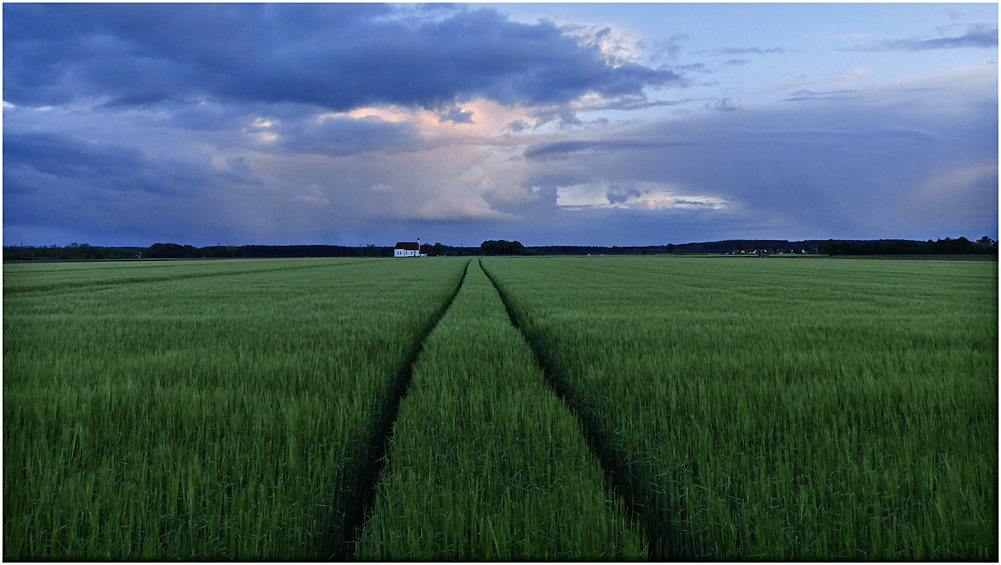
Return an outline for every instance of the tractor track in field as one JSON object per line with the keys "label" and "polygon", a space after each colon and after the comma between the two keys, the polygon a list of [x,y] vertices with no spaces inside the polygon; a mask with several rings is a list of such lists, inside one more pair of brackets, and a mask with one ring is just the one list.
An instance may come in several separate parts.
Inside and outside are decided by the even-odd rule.
{"label": "tractor track in field", "polygon": [[566,379],[562,377],[543,347],[530,337],[516,308],[494,277],[481,262],[480,266],[500,296],[512,324],[520,333],[532,351],[549,385],[581,423],[588,445],[601,466],[604,474],[607,488],[622,499],[630,518],[645,531],[650,545],[649,556],[650,560],[692,560],[696,557],[679,544],[672,544],[671,540],[679,539],[671,526],[658,516],[667,506],[663,496],[657,496],[645,479],[646,471],[637,463],[632,461],[622,449],[615,446],[602,427],[597,413],[576,394]]}
{"label": "tractor track in field", "polygon": [[332,513],[342,512],[340,520],[335,514],[326,530],[328,536],[322,552],[333,560],[344,561],[353,559],[355,555],[355,545],[374,506],[378,481],[388,460],[388,450],[401,403],[407,393],[413,374],[413,370],[428,338],[448,311],[462,287],[472,260],[469,260],[452,294],[423,328],[400,368],[382,408],[374,419],[369,443],[361,448],[355,459],[356,471],[348,489],[338,495],[332,506]]}

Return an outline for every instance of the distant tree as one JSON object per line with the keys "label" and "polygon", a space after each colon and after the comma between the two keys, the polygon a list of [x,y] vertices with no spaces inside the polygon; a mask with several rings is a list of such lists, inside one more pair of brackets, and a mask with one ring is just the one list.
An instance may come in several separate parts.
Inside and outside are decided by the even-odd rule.
{"label": "distant tree", "polygon": [[96,250],[87,243],[83,243],[76,249],[78,258],[83,259],[94,259],[96,254]]}
{"label": "distant tree", "polygon": [[832,239],[830,239],[822,243],[819,247],[819,253],[829,255],[836,255],[840,254],[840,248],[839,243]]}
{"label": "distant tree", "polygon": [[85,243],[75,247],[43,246],[38,247],[30,246],[14,246],[4,247],[4,260],[83,260],[106,259],[134,259],[138,248],[95,247]]}
{"label": "distant tree", "polygon": [[669,253],[674,253],[676,248],[676,244],[670,243],[666,246],[666,251]]}
{"label": "distant tree", "polygon": [[740,252],[745,250],[746,243],[742,240],[740,240],[735,243],[734,248],[736,251]]}
{"label": "distant tree", "polygon": [[146,258],[182,258],[186,256],[187,248],[195,249],[191,246],[183,246],[172,243],[161,243],[157,242],[150,246],[142,255]]}
{"label": "distant tree", "polygon": [[242,257],[244,256],[244,252],[242,248],[234,246],[214,246],[212,247],[204,247],[197,250],[199,256],[209,258],[225,258]]}
{"label": "distant tree", "polygon": [[503,240],[488,240],[481,243],[481,250],[484,255],[492,256],[493,255],[525,255],[525,249],[523,245],[517,241],[510,242]]}

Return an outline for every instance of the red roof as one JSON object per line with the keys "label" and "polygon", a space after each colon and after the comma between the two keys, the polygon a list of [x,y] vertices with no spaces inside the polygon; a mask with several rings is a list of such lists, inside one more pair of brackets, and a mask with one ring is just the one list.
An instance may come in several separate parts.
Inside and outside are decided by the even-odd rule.
{"label": "red roof", "polygon": [[397,242],[395,249],[419,251],[419,244],[416,242]]}

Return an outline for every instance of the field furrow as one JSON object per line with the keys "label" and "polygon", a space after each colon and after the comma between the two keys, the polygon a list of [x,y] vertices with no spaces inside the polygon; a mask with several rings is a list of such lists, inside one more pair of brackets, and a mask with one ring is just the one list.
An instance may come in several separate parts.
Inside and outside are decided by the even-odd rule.
{"label": "field furrow", "polygon": [[388,465],[379,484],[374,510],[358,544],[357,558],[368,560],[598,560],[643,558],[647,552],[642,534],[627,518],[620,499],[605,489],[601,467],[591,454],[576,418],[548,387],[529,347],[511,324],[498,295],[477,264],[473,264],[451,308],[432,333],[415,367],[413,379],[394,427]]}
{"label": "field furrow", "polygon": [[485,259],[483,264],[507,297],[528,340],[567,388],[566,395],[592,416],[631,489],[643,501],[653,557],[788,560],[991,560],[997,558],[997,338],[997,265],[957,263],[607,257],[603,258]]}
{"label": "field furrow", "polygon": [[346,560],[353,555],[357,538],[361,534],[362,526],[373,506],[375,499],[375,484],[385,465],[387,451],[394,424],[398,415],[400,403],[406,394],[411,382],[415,363],[419,357],[429,336],[450,307],[462,287],[471,262],[467,260],[463,274],[450,297],[427,322],[412,345],[406,358],[402,363],[391,388],[375,418],[368,445],[364,447],[364,454],[359,457],[360,469],[356,476],[356,484],[348,491],[354,494],[344,506],[345,513],[340,525],[341,531],[337,539],[341,542],[339,547],[332,547],[329,555],[339,560]]}
{"label": "field furrow", "polygon": [[274,260],[275,271],[103,287],[69,294],[27,293],[4,296],[4,559],[17,560],[325,559],[342,546],[343,523],[370,455],[370,447],[400,371],[427,327],[457,288],[466,261],[443,259],[423,262],[386,260],[357,263],[349,270],[335,265],[286,271]]}
{"label": "field furrow", "polygon": [[648,482],[642,479],[645,475],[644,468],[631,459],[622,446],[610,438],[602,426],[599,414],[578,394],[554,364],[554,360],[548,355],[526,330],[524,317],[519,312],[507,294],[485,267],[484,272],[501,299],[512,325],[516,327],[531,350],[551,389],[577,418],[590,448],[604,472],[607,484],[622,498],[625,508],[630,517],[641,523],[648,539],[651,543],[651,557],[656,558],[693,558],[692,554],[666,553],[664,541],[670,537],[668,530],[670,526],[654,518],[646,509],[654,495]]}

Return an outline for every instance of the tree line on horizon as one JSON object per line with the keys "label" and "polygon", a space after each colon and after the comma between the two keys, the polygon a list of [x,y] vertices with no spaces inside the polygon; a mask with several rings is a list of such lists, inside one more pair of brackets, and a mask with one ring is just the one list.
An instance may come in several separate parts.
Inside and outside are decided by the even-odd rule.
{"label": "tree line on horizon", "polygon": [[[758,250],[817,253],[827,255],[925,255],[948,254],[998,254],[997,241],[985,236],[974,242],[964,237],[922,241],[897,239],[863,240],[729,240],[646,246],[525,246],[518,241],[486,240],[477,247],[457,247],[438,243],[421,245],[421,253],[429,256],[560,255],[606,254],[611,255],[633,254],[746,253]],[[107,260],[232,258],[357,257],[393,257],[393,247],[370,244],[363,247],[327,245],[258,245],[197,247],[172,243],[156,243],[148,247],[106,247],[72,243],[67,246],[3,246],[3,261],[62,260]]]}
{"label": "tree line on horizon", "polygon": [[829,255],[883,255],[940,254],[998,254],[997,241],[986,236],[975,242],[971,241],[964,237],[960,237],[956,239],[946,238],[935,241],[887,240],[865,241],[849,241],[829,240],[819,245],[819,253]]}

